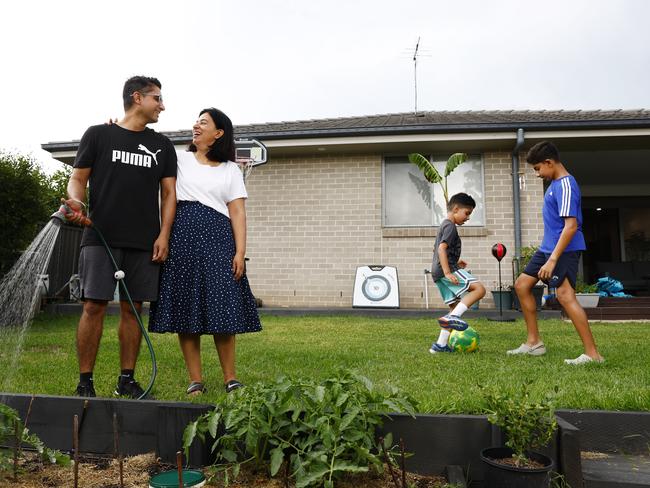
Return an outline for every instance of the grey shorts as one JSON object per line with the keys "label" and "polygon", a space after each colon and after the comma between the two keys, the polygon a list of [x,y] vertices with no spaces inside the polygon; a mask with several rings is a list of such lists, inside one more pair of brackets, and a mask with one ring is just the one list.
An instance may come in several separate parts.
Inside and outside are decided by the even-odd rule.
{"label": "grey shorts", "polygon": [[[118,248],[110,248],[119,269],[125,272],[124,281],[131,297],[134,302],[146,302],[158,300],[158,292],[160,265],[151,261],[152,252],[134,249]],[[81,293],[82,300],[86,299],[97,300],[113,300],[117,281],[114,276],[115,272],[112,262],[103,246],[85,246],[80,249],[79,269]],[[120,286],[120,300],[127,300],[122,291]]]}

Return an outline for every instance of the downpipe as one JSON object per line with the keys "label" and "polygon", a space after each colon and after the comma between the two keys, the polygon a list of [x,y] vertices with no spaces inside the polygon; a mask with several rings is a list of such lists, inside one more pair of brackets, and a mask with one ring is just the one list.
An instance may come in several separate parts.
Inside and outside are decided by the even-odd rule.
{"label": "downpipe", "polygon": [[520,165],[519,152],[524,143],[524,132],[523,128],[518,128],[516,136],[516,144],[512,151],[512,174],[513,196],[514,230],[514,234],[515,252],[514,261],[516,261],[516,273],[513,277],[513,281],[520,271],[520,266],[522,242],[521,215],[520,192]]}
{"label": "downpipe", "polygon": [[[137,398],[138,400],[146,397],[152,389],[157,373],[157,365],[153,346],[142,321],[140,314],[137,310],[124,280],[125,274],[118,266],[108,244],[99,228],[94,225],[91,219],[84,215],[78,216],[74,223],[83,227],[88,227],[93,229],[97,234],[113,266],[114,272],[114,277],[120,284],[121,289],[128,301],[147,345],[150,354],[152,365],[152,371],[149,383],[141,396]],[[51,219],[61,225],[65,223],[72,223],[70,219],[75,213],[69,206],[63,203],[59,209],[51,215]],[[79,202],[85,209],[85,203]]]}

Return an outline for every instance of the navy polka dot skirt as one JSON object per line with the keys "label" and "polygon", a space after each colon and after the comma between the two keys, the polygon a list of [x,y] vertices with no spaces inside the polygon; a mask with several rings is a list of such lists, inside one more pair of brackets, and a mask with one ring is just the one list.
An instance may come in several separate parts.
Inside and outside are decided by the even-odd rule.
{"label": "navy polka dot skirt", "polygon": [[159,300],[151,303],[149,325],[149,332],[163,332],[202,334],[236,334],[260,331],[261,326],[255,303],[246,275],[237,282],[233,277],[232,260],[236,251],[230,219],[213,209],[198,202],[179,201],[170,239],[170,250],[168,258],[161,269]]}

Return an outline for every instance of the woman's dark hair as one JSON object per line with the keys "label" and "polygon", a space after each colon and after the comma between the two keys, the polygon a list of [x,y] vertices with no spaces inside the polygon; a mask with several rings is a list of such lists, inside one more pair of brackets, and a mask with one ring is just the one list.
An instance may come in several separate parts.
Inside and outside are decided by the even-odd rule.
{"label": "woman's dark hair", "polygon": [[526,159],[528,163],[533,165],[544,161],[548,159],[551,160],[560,161],[559,152],[557,148],[553,143],[547,141],[543,141],[538,143],[531,147],[527,154]]}
{"label": "woman's dark hair", "polygon": [[161,89],[161,84],[158,78],[142,76],[133,76],[126,81],[123,88],[123,100],[124,110],[127,111],[133,105],[133,101],[132,97],[135,92],[141,92],[151,86],[156,86]]}
{"label": "woman's dark hair", "polygon": [[[212,107],[204,109],[199,113],[199,117],[205,113],[208,113],[217,128],[223,130],[224,134],[211,145],[209,150],[206,155],[209,160],[215,162],[235,161],[235,151],[234,132],[232,123],[228,116],[218,109]],[[196,152],[198,148],[191,142],[187,150],[191,152]]]}

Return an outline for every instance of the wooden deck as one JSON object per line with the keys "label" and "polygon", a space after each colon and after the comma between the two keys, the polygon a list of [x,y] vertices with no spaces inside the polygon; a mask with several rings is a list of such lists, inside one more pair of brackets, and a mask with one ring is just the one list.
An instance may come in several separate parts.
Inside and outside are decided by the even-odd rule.
{"label": "wooden deck", "polygon": [[650,297],[637,297],[627,298],[601,297],[597,308],[585,308],[589,320],[650,320]]}

